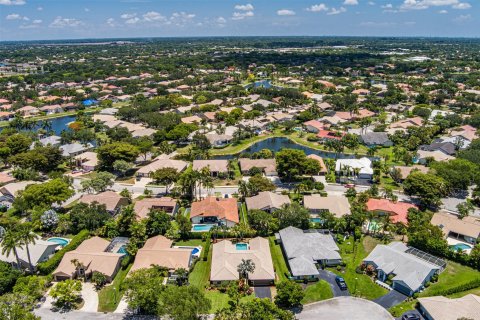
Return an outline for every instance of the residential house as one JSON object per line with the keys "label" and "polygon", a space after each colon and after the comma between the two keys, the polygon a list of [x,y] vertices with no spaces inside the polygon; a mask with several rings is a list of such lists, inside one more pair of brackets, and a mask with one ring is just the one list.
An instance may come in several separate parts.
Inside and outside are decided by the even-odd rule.
{"label": "residential house", "polygon": [[208,197],[203,200],[194,202],[191,204],[190,217],[193,224],[220,224],[231,228],[239,222],[238,206],[236,198],[224,198]]}
{"label": "residential house", "polygon": [[62,107],[63,106],[56,104],[58,105],[47,105],[39,108],[40,111],[44,112],[48,115],[59,113],[65,112],[64,111]]}
{"label": "residential house", "polygon": [[[52,273],[55,281],[59,281],[81,277],[90,277],[95,272],[100,272],[106,275],[108,282],[111,282],[120,268],[122,259],[124,254],[108,252],[110,241],[95,236],[82,242],[76,249],[65,253],[59,265]],[[76,266],[72,261],[77,261],[80,266]]]}
{"label": "residential house", "polygon": [[401,181],[405,180],[412,172],[419,171],[423,173],[427,173],[429,170],[429,168],[422,165],[414,165],[410,166],[396,166],[392,168],[400,170],[400,176]]}
{"label": "residential house", "polygon": [[480,238],[480,218],[472,215],[461,219],[456,215],[441,211],[434,214],[431,220],[431,224],[439,227],[442,231],[449,245],[455,249],[463,249],[469,254],[471,250],[478,242]]}
{"label": "residential house", "polygon": [[320,266],[331,266],[341,264],[342,260],[339,253],[339,249],[332,235],[321,233],[317,230],[303,230],[293,227],[288,227],[281,230],[276,234],[276,241],[281,244],[286,259],[288,263],[291,274],[294,279],[314,279],[319,277],[319,272],[318,270]]}
{"label": "residential house", "polygon": [[418,299],[419,309],[421,313],[426,320],[456,320],[463,319],[480,320],[480,296],[473,294],[469,294],[459,298],[449,298],[442,296],[423,297]]}
{"label": "residential house", "polygon": [[177,203],[177,200],[170,197],[162,197],[160,198],[146,198],[136,201],[134,205],[134,210],[136,214],[139,219],[143,219],[147,218],[149,212],[153,210],[163,211],[171,216],[174,216],[178,210],[179,207]]}
{"label": "residential house", "polygon": [[345,134],[344,132],[335,131],[325,130],[319,130],[318,134],[317,132],[317,136],[321,141],[334,140],[341,140]]}
{"label": "residential house", "polygon": [[191,249],[172,248],[173,241],[161,235],[156,236],[148,239],[145,243],[143,247],[139,249],[135,257],[135,260],[130,270],[130,272],[144,268],[150,268],[154,266],[164,267],[168,269],[170,274],[173,274],[176,270],[181,268],[188,271],[192,263],[192,256]]}
{"label": "residential house", "polygon": [[213,284],[220,284],[224,281],[235,281],[239,279],[239,274],[237,270],[238,265],[244,260],[250,260],[255,264],[255,268],[253,272],[248,274],[248,280],[251,285],[256,286],[269,286],[274,284],[275,278],[275,274],[268,240],[260,237],[252,238],[248,243],[238,243],[234,244],[229,240],[220,241],[212,245],[212,262],[210,272],[210,282]]}
{"label": "residential house", "polygon": [[39,139],[38,141],[34,141],[30,147],[30,149],[33,149],[37,143],[41,144],[43,146],[49,146],[47,145],[54,146],[60,146],[61,142],[61,137],[54,135],[50,136],[49,136]]}
{"label": "residential house", "polygon": [[420,117],[415,117],[413,118],[409,118],[401,120],[398,121],[390,124],[387,131],[389,133],[393,133],[398,130],[403,131],[407,131],[405,130],[409,127],[418,127],[423,126],[424,120]]}
{"label": "residential house", "polygon": [[[48,260],[55,252],[56,248],[58,247],[58,243],[38,239],[33,243],[28,244],[28,252],[25,246],[17,246],[16,251],[18,255],[20,264],[20,268],[25,269],[29,268],[29,260],[28,253],[30,254],[30,260],[34,269],[37,265],[37,264]],[[0,260],[11,264],[16,267],[17,265],[16,255],[12,252],[10,255],[2,254],[3,249],[1,241],[0,244]]]}
{"label": "residential house", "polygon": [[25,106],[23,107],[18,109],[15,111],[24,117],[30,117],[36,115],[40,112],[38,108],[31,106]]}
{"label": "residential house", "polygon": [[84,144],[78,143],[74,143],[62,145],[60,147],[61,152],[62,150],[62,155],[65,157],[74,157],[80,154],[93,149],[94,148],[92,144],[90,143]]}
{"label": "residential house", "polygon": [[366,179],[371,180],[373,176],[373,172],[372,163],[370,159],[365,157],[358,159],[337,159],[335,169],[337,175],[341,174],[344,171],[346,171],[357,175],[357,178],[362,179]]}
{"label": "residential house", "polygon": [[98,165],[99,161],[98,160],[97,153],[92,151],[88,151],[80,154],[76,156],[75,157],[76,166],[87,172],[94,171]]}
{"label": "residential house", "polygon": [[272,192],[266,191],[262,191],[258,195],[246,198],[245,201],[248,210],[253,210],[253,209],[265,211],[271,213],[276,210],[281,208],[284,205],[291,203],[290,199],[288,195],[277,194]]}
{"label": "residential house", "polygon": [[396,202],[386,199],[380,199],[370,198],[366,204],[367,211],[373,212],[379,216],[390,215],[390,220],[394,223],[402,223],[406,225],[409,223],[407,218],[409,209],[417,209],[417,206],[412,204],[400,201]]}
{"label": "residential house", "polygon": [[437,150],[434,151],[418,150],[416,156],[414,160],[416,163],[425,164],[427,163],[429,159],[432,159],[439,162],[442,161],[446,161],[455,159],[455,157],[448,155],[441,151]]}
{"label": "residential house", "polygon": [[223,134],[209,133],[205,135],[208,140],[213,147],[216,148],[221,148],[226,146],[231,143],[233,139],[233,135]]}
{"label": "residential house", "polygon": [[423,145],[419,146],[419,150],[434,152],[437,151],[444,153],[445,155],[449,155],[451,156],[455,155],[456,151],[456,146],[454,143],[450,142],[434,142],[429,145]]}
{"label": "residential house", "polygon": [[202,122],[202,118],[198,117],[200,116],[192,115],[194,116],[190,116],[181,118],[182,123],[191,124],[200,124]]}
{"label": "residential house", "polygon": [[17,195],[19,191],[23,191],[28,185],[41,183],[37,181],[20,181],[16,182],[8,183],[0,188],[0,193],[5,197],[13,200]]}
{"label": "residential house", "polygon": [[320,121],[316,120],[311,120],[303,123],[304,126],[307,131],[313,133],[317,133],[321,130],[323,130],[324,126]]}
{"label": "residential house", "polygon": [[331,213],[338,218],[350,214],[350,205],[348,200],[345,196],[341,195],[335,196],[331,195],[323,197],[319,194],[315,194],[311,195],[305,195],[303,201],[304,207],[308,209],[312,215],[317,215],[321,213],[326,211]]}
{"label": "residential house", "polygon": [[78,202],[88,204],[96,203],[107,206],[106,209],[110,214],[114,215],[119,212],[122,206],[126,206],[130,203],[126,197],[123,197],[113,191],[105,191],[97,194],[86,194],[82,195]]}
{"label": "residential house", "polygon": [[210,171],[212,177],[226,176],[224,177],[226,177],[229,171],[228,166],[228,160],[194,160],[193,163],[193,170],[200,171],[204,168],[208,168]]}
{"label": "residential house", "polygon": [[369,147],[376,146],[392,146],[393,142],[389,139],[388,134],[384,132],[371,132],[364,134],[360,135],[360,139],[365,145]]}
{"label": "residential house", "polygon": [[441,267],[426,261],[411,253],[412,251],[404,244],[400,242],[392,242],[387,245],[377,245],[369,255],[363,261],[365,265],[372,266],[376,270],[378,279],[384,282],[392,275],[392,288],[408,296],[412,296],[415,293],[423,289],[425,285],[433,276],[441,271]]}
{"label": "residential house", "polygon": [[320,171],[316,174],[318,175],[322,175],[322,176],[327,174],[328,172],[328,170],[322,158],[322,157],[319,156],[315,154],[311,154],[307,156],[307,158],[315,160],[319,163],[320,167]]}
{"label": "residential house", "polygon": [[188,165],[188,163],[184,161],[179,160],[167,159],[157,159],[155,160],[149,164],[142,167],[138,170],[137,169],[136,175],[140,177],[148,177],[154,172],[160,169],[168,168],[172,168],[176,169],[178,173],[179,173],[186,169]]}
{"label": "residential house", "polygon": [[248,175],[250,170],[255,167],[261,169],[266,176],[275,176],[277,175],[276,166],[276,160],[274,159],[255,159],[241,158],[240,157],[239,162],[240,169],[243,175]]}
{"label": "residential house", "polygon": [[0,186],[2,186],[13,182],[16,181],[16,178],[11,175],[10,173],[4,172],[0,172]]}

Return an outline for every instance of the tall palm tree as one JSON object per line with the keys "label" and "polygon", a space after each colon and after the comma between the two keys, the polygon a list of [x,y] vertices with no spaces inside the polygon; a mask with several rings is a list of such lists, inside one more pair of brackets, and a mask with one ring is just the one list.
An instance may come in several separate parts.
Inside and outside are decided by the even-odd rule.
{"label": "tall palm tree", "polygon": [[20,248],[19,241],[19,234],[11,229],[7,229],[9,230],[5,231],[4,235],[2,239],[2,254],[7,256],[8,257],[12,253],[13,253],[16,259],[17,263],[17,269],[21,270],[20,269],[20,265],[21,267],[20,261],[17,250],[17,247]]}
{"label": "tall palm tree", "polygon": [[249,280],[248,279],[249,274],[254,272],[255,268],[255,263],[250,259],[244,260],[246,259],[242,259],[241,263],[237,266],[237,270],[241,279]]}
{"label": "tall palm tree", "polygon": [[33,267],[31,260],[31,256],[29,250],[29,244],[35,244],[35,240],[36,240],[38,236],[32,231],[32,227],[30,223],[25,223],[20,226],[19,231],[19,243],[26,248],[29,265],[29,269],[31,274],[34,272]]}

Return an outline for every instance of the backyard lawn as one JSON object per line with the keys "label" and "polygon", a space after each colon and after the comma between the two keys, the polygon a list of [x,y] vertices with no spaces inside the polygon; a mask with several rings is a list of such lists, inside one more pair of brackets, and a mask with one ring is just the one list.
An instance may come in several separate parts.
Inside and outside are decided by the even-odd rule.
{"label": "backyard lawn", "polygon": [[120,287],[133,264],[130,264],[127,268],[119,270],[113,281],[110,285],[103,287],[98,293],[99,304],[98,305],[98,312],[113,312],[117,307],[125,291]]}
{"label": "backyard lawn", "polygon": [[305,295],[301,302],[302,304],[306,304],[314,302],[328,299],[333,298],[333,294],[330,286],[326,281],[322,280],[321,280],[317,282],[316,283],[309,286],[305,289]]}
{"label": "backyard lawn", "polygon": [[200,246],[205,247],[205,241],[204,241],[201,239],[190,239],[192,240],[180,241],[175,241],[173,245],[176,246]]}
{"label": "backyard lawn", "polygon": [[344,277],[347,284],[352,295],[363,298],[373,300],[387,293],[388,291],[374,283],[372,279],[368,276],[363,274],[357,274],[355,270],[361,264],[363,260],[369,253],[380,241],[368,236],[363,238],[361,242],[353,243],[353,238],[349,238],[339,245],[341,255],[346,266],[344,271],[338,271],[331,267],[331,271]]}
{"label": "backyard lawn", "polygon": [[274,243],[275,237],[273,236],[269,237],[270,250],[272,257],[275,272],[278,278],[278,282],[279,281],[289,280],[288,279],[287,275],[289,274],[288,268],[285,261],[282,251],[281,246],[277,244]]}

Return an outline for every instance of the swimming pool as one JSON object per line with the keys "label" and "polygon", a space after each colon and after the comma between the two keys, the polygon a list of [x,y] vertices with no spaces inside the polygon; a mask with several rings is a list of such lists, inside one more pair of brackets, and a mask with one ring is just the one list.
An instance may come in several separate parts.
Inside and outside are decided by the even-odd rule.
{"label": "swimming pool", "polygon": [[246,243],[237,243],[236,246],[236,250],[248,250],[248,244]]}
{"label": "swimming pool", "polygon": [[69,240],[64,238],[54,237],[47,239],[48,242],[52,242],[56,243],[61,246],[64,247],[69,243]]}
{"label": "swimming pool", "polygon": [[464,251],[462,250],[467,250],[472,249],[472,247],[466,244],[462,243],[457,243],[459,244],[451,245],[450,248],[451,250],[456,251],[460,250]]}
{"label": "swimming pool", "polygon": [[310,221],[313,223],[322,223],[322,219],[320,218],[310,218]]}
{"label": "swimming pool", "polygon": [[201,251],[197,248],[194,248],[191,253],[193,255],[195,255],[199,253]]}
{"label": "swimming pool", "polygon": [[117,253],[123,254],[127,254],[126,245],[122,245],[118,250]]}
{"label": "swimming pool", "polygon": [[197,225],[193,225],[192,230],[194,232],[205,232],[210,230],[214,225],[206,224],[195,224]]}

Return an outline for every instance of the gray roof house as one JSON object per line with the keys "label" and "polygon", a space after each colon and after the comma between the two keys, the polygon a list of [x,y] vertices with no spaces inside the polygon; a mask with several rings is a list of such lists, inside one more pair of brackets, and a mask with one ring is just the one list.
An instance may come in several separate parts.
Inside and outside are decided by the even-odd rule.
{"label": "gray roof house", "polygon": [[[37,239],[34,244],[29,244],[28,248],[30,255],[30,259],[33,267],[35,267],[38,263],[46,261],[55,253],[55,249],[59,246],[58,243]],[[28,268],[29,263],[27,251],[25,246],[17,246],[16,250],[18,254],[20,263],[22,268]],[[0,250],[0,259],[1,260],[16,266],[17,262],[15,255],[12,253],[9,255],[5,255],[1,253],[2,250]],[[0,248],[2,247],[0,242]]]}
{"label": "gray roof house", "polygon": [[251,197],[247,197],[245,200],[248,210],[256,209],[265,211],[272,212],[277,209],[281,208],[282,205],[291,203],[288,195],[284,195],[278,194],[272,192],[264,191],[255,196]]}
{"label": "gray roof house", "polygon": [[441,267],[420,258],[410,252],[410,248],[401,242],[392,242],[387,245],[377,245],[374,249],[364,260],[365,265],[372,265],[377,271],[377,276],[379,280],[386,281],[389,275],[395,275],[392,279],[392,288],[406,295],[410,296],[422,289],[425,283],[429,281],[433,275],[441,271]]}
{"label": "gray roof house", "polygon": [[29,149],[32,149],[36,147],[34,146],[38,143],[42,145],[43,146],[51,145],[52,146],[59,146],[61,143],[61,137],[53,135],[52,136],[48,136],[38,140],[38,141],[33,142]]}
{"label": "gray roof house", "polygon": [[362,134],[360,137],[364,144],[368,146],[392,146],[393,142],[388,138],[388,134],[385,132],[367,132],[369,133]]}
{"label": "gray roof house", "polygon": [[281,244],[292,275],[294,279],[317,278],[319,275],[317,264],[330,265],[339,265],[342,261],[338,247],[333,238],[330,234],[325,234],[321,233],[316,230],[303,230],[293,227],[288,227],[279,231],[276,235],[276,241]]}
{"label": "gray roof house", "polygon": [[94,147],[91,143],[87,143],[86,145],[79,143],[73,143],[69,144],[61,145],[60,148],[64,157],[69,157],[76,156],[86,151],[93,149]]}

